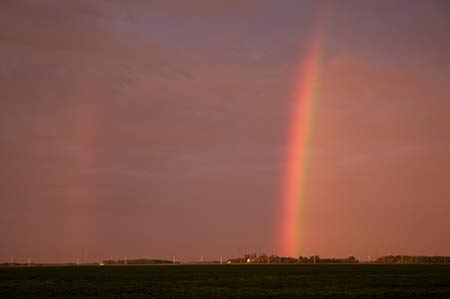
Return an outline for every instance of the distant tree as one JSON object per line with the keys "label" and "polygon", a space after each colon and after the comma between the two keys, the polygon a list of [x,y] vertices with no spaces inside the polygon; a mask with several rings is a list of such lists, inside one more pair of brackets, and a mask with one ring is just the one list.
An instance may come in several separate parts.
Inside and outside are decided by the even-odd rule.
{"label": "distant tree", "polygon": [[449,257],[445,256],[415,256],[395,255],[391,255],[387,256],[384,256],[380,257],[373,262],[377,263],[398,264],[402,263],[407,264],[444,264],[448,262],[446,261],[450,261]]}

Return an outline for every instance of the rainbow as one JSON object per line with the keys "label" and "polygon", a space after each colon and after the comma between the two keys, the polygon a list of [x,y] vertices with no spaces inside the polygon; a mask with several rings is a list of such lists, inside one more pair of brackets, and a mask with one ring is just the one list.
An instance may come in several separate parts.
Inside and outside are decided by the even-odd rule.
{"label": "rainbow", "polygon": [[293,101],[291,109],[291,117],[287,139],[287,147],[283,180],[282,185],[282,201],[281,216],[279,252],[282,256],[288,256],[299,257],[302,234],[303,207],[307,194],[307,184],[312,150],[314,131],[314,127],[318,104],[321,78],[321,71],[324,49],[324,34],[326,14],[321,14],[319,21],[314,30],[298,78],[295,83],[295,91],[293,95]]}
{"label": "rainbow", "polygon": [[95,182],[91,181],[93,177],[90,171],[95,165],[97,157],[97,141],[101,132],[99,125],[100,117],[99,110],[97,106],[90,97],[81,92],[79,98],[74,99],[73,103],[70,107],[70,115],[68,124],[74,148],[74,151],[71,156],[70,165],[68,169],[68,190],[66,195],[68,199],[67,204],[68,212],[70,216],[66,225],[67,242],[72,250],[73,258],[80,259],[81,263],[85,261],[84,250],[95,233],[95,229],[92,222],[95,218],[94,211],[96,202],[92,200],[95,196],[96,189]]}

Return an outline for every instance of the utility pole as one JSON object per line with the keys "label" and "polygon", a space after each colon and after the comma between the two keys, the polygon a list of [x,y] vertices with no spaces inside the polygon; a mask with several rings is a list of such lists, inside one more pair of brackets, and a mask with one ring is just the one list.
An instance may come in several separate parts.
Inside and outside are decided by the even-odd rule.
{"label": "utility pole", "polygon": [[173,264],[176,264],[176,258],[177,257],[173,256]]}
{"label": "utility pole", "polygon": [[31,265],[31,260],[29,257],[27,262],[28,266],[29,268]]}
{"label": "utility pole", "polygon": [[223,259],[221,255],[220,258],[220,264],[223,264]]}
{"label": "utility pole", "polygon": [[201,263],[205,262],[204,261],[204,258],[202,254],[201,259]]}

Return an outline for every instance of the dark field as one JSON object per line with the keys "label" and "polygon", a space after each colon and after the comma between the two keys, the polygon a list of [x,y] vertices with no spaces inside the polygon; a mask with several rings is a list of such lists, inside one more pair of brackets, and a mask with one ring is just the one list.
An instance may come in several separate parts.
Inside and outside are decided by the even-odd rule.
{"label": "dark field", "polygon": [[94,298],[383,298],[387,299],[402,298],[450,298],[450,265],[173,265],[167,266],[54,267],[0,268],[0,298],[46,298],[50,297],[81,298],[87,297]]}

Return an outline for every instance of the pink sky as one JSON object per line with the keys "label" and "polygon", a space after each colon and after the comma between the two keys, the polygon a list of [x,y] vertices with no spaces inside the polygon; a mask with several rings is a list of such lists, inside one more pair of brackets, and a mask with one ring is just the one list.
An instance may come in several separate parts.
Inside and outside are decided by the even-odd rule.
{"label": "pink sky", "polygon": [[0,260],[71,261],[82,256],[87,260],[121,257],[171,258],[174,254],[182,260],[229,258],[251,252],[277,253],[281,181],[291,103],[299,68],[305,61],[309,33],[320,5],[331,10],[330,31],[327,35],[320,104],[304,216],[302,255],[375,257],[384,254],[450,254],[450,240],[444,231],[450,226],[450,64],[450,8],[447,1],[323,1],[218,1],[195,0],[188,6],[182,1],[142,1],[16,0],[0,2],[0,207]]}

